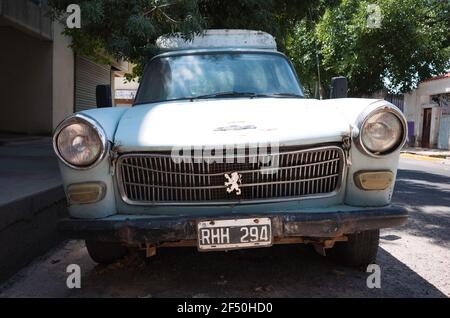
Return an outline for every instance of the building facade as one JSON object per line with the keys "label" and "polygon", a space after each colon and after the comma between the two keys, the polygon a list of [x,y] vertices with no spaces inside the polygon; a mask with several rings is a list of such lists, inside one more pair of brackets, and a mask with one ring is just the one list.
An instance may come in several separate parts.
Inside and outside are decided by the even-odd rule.
{"label": "building facade", "polygon": [[134,102],[139,84],[138,79],[132,81],[128,81],[122,77],[116,77],[115,80],[115,97],[114,95],[115,101],[115,105],[120,106],[131,106]]}
{"label": "building facade", "polygon": [[420,83],[416,89],[406,94],[404,98],[404,113],[408,121],[409,137],[410,146],[427,148],[450,149],[450,73],[444,75],[431,78]]}
{"label": "building facade", "polygon": [[114,79],[123,75],[128,71],[128,63],[119,62],[112,65],[101,65],[86,57],[76,55],[70,47],[70,39],[60,33],[65,29],[59,23],[51,21],[47,16],[48,8],[46,0],[0,0],[0,39],[1,43],[0,57],[2,72],[0,79],[0,132],[5,132],[46,135],[51,134],[55,127],[66,117],[76,111],[96,107],[95,89],[97,85],[108,84],[114,89]]}

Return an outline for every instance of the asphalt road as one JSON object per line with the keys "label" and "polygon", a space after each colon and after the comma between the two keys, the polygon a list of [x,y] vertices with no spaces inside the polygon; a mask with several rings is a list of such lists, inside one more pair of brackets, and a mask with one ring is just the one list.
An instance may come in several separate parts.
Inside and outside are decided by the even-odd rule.
{"label": "asphalt road", "polygon": [[[339,266],[304,246],[280,246],[264,249],[209,253],[199,253],[193,248],[173,248],[159,249],[156,257],[146,260],[135,254],[120,262],[106,267],[98,265],[91,261],[82,242],[72,241],[65,243],[32,263],[0,288],[0,297],[182,297],[379,297],[450,297],[450,166],[433,161],[424,161],[413,159],[401,159],[397,185],[393,199],[394,203],[406,206],[410,211],[410,220],[402,227],[382,231],[377,263],[381,269],[381,288],[369,289],[365,283],[369,274],[364,271]],[[66,269],[69,264],[79,264],[82,272],[80,289],[67,289],[66,284]]]}

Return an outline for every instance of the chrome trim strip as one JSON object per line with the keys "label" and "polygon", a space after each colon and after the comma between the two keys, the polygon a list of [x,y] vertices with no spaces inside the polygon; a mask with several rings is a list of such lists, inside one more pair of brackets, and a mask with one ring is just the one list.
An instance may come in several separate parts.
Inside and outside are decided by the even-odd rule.
{"label": "chrome trim strip", "polygon": [[[340,175],[337,173],[335,174],[329,175],[322,177],[310,178],[301,180],[278,181],[258,183],[251,183],[241,184],[239,187],[241,188],[255,186],[269,185],[286,184],[297,183],[321,180],[323,179],[336,177]],[[149,187],[165,189],[179,189],[177,190],[184,189],[196,190],[209,189],[225,189],[227,186],[202,186],[184,187],[172,186],[152,185],[148,185],[140,183],[126,182],[127,185],[142,187]],[[194,183],[195,185],[195,180]]]}
{"label": "chrome trim strip", "polygon": [[[176,175],[183,175],[200,177],[223,176],[224,173],[231,173],[234,171],[225,171],[222,173],[209,173],[205,174],[201,173],[185,173],[179,172],[181,173],[166,171],[161,171],[149,168],[145,168],[142,164],[140,169],[149,172],[155,172],[163,174]],[[318,163],[311,163],[309,164],[300,165],[285,167],[271,168],[265,168],[250,170],[239,170],[239,173],[249,173],[265,171],[269,171],[276,170],[276,171],[300,168],[305,167],[314,166]],[[321,161],[320,164],[332,163],[341,160],[338,158],[329,160]],[[121,163],[122,166],[134,167],[135,166],[125,163]],[[142,158],[143,156],[138,154],[134,157]],[[148,157],[150,156],[145,156]]]}
{"label": "chrome trim strip", "polygon": [[[405,118],[401,111],[395,106],[387,102],[380,104],[379,101],[368,106],[360,115],[357,120],[358,134],[355,136],[353,138],[355,144],[363,153],[367,154],[372,157],[381,158],[394,152],[402,148],[406,141],[407,137],[407,123]],[[385,153],[380,154],[376,154],[368,150],[364,145],[362,138],[362,129],[370,117],[379,112],[389,112],[395,115],[400,121],[402,125],[403,131],[402,138],[398,146],[392,149]]]}
{"label": "chrome trim strip", "polygon": [[[184,206],[225,205],[248,204],[257,204],[312,199],[327,198],[335,196],[339,193],[346,178],[347,166],[345,163],[345,155],[343,149],[337,146],[326,146],[314,148],[304,149],[296,151],[282,152],[273,155],[297,154],[303,155],[308,152],[326,150],[337,150],[341,164],[340,171],[336,161],[332,162],[333,167],[328,166],[326,167],[336,171],[333,175],[327,177],[337,176],[338,180],[334,191],[324,194],[311,194],[295,197],[272,198],[266,199],[249,199],[218,201],[178,201],[174,202],[148,201],[134,201],[129,199],[125,193],[124,185],[120,171],[120,167],[123,160],[127,158],[140,157],[148,157],[158,159],[165,157],[171,157],[170,155],[147,153],[137,153],[124,154],[120,156],[117,161],[115,173],[118,191],[121,197],[124,202],[130,205],[143,206]],[[295,180],[290,183],[298,182],[300,186],[304,189],[305,182]],[[176,190],[183,190],[192,189],[192,187],[182,187]],[[152,191],[160,191],[155,187],[154,185]],[[252,185],[264,185],[261,183],[255,183]],[[273,184],[273,182],[269,182],[266,184]],[[301,170],[298,176],[301,177]],[[205,174],[210,178],[210,174]],[[239,187],[245,187],[245,184]],[[203,189],[206,187],[198,187]],[[202,177],[202,174],[197,175]],[[309,179],[304,180],[309,182]],[[257,190],[259,193],[259,186]],[[331,152],[327,155],[330,156]]]}
{"label": "chrome trim strip", "polygon": [[[56,128],[53,135],[52,141],[54,150],[59,159],[66,165],[71,168],[78,170],[86,170],[91,169],[98,165],[105,157],[109,150],[109,144],[104,130],[98,122],[93,118],[84,114],[74,114],[61,122]],[[95,162],[88,166],[77,166],[70,163],[64,159],[62,155],[61,155],[57,146],[57,139],[61,131],[70,124],[79,123],[81,122],[90,125],[97,133],[101,141],[101,150],[99,155]]]}

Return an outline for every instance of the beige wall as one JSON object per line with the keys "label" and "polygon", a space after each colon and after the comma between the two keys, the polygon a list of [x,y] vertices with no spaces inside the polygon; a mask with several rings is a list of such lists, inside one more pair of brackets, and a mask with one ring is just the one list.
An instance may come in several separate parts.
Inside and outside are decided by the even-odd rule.
{"label": "beige wall", "polygon": [[40,134],[49,134],[52,130],[52,42],[39,40],[9,27],[0,27],[0,59],[2,63],[0,81],[0,131]]}
{"label": "beige wall", "polygon": [[69,47],[70,43],[70,39],[61,34],[63,27],[55,22],[54,26],[53,61],[53,110],[52,123],[53,129],[66,117],[73,113],[74,107],[74,55],[72,49]]}

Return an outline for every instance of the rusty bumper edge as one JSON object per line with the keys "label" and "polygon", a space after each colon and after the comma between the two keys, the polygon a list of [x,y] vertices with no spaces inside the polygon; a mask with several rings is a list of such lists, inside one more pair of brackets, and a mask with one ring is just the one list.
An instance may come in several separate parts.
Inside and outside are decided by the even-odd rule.
{"label": "rusty bumper edge", "polygon": [[63,219],[59,224],[59,229],[64,233],[66,238],[73,239],[82,239],[108,241],[118,241],[130,243],[156,243],[171,242],[196,239],[196,222],[200,220],[261,217],[270,217],[272,221],[272,230],[275,237],[283,238],[290,237],[310,237],[331,238],[362,231],[367,230],[391,227],[402,225],[407,219],[408,213],[405,208],[395,207],[384,207],[377,209],[365,209],[360,211],[342,212],[312,212],[284,213],[241,215],[215,216],[179,216],[155,218],[156,217],[127,216],[119,220],[113,217],[98,219]]}

